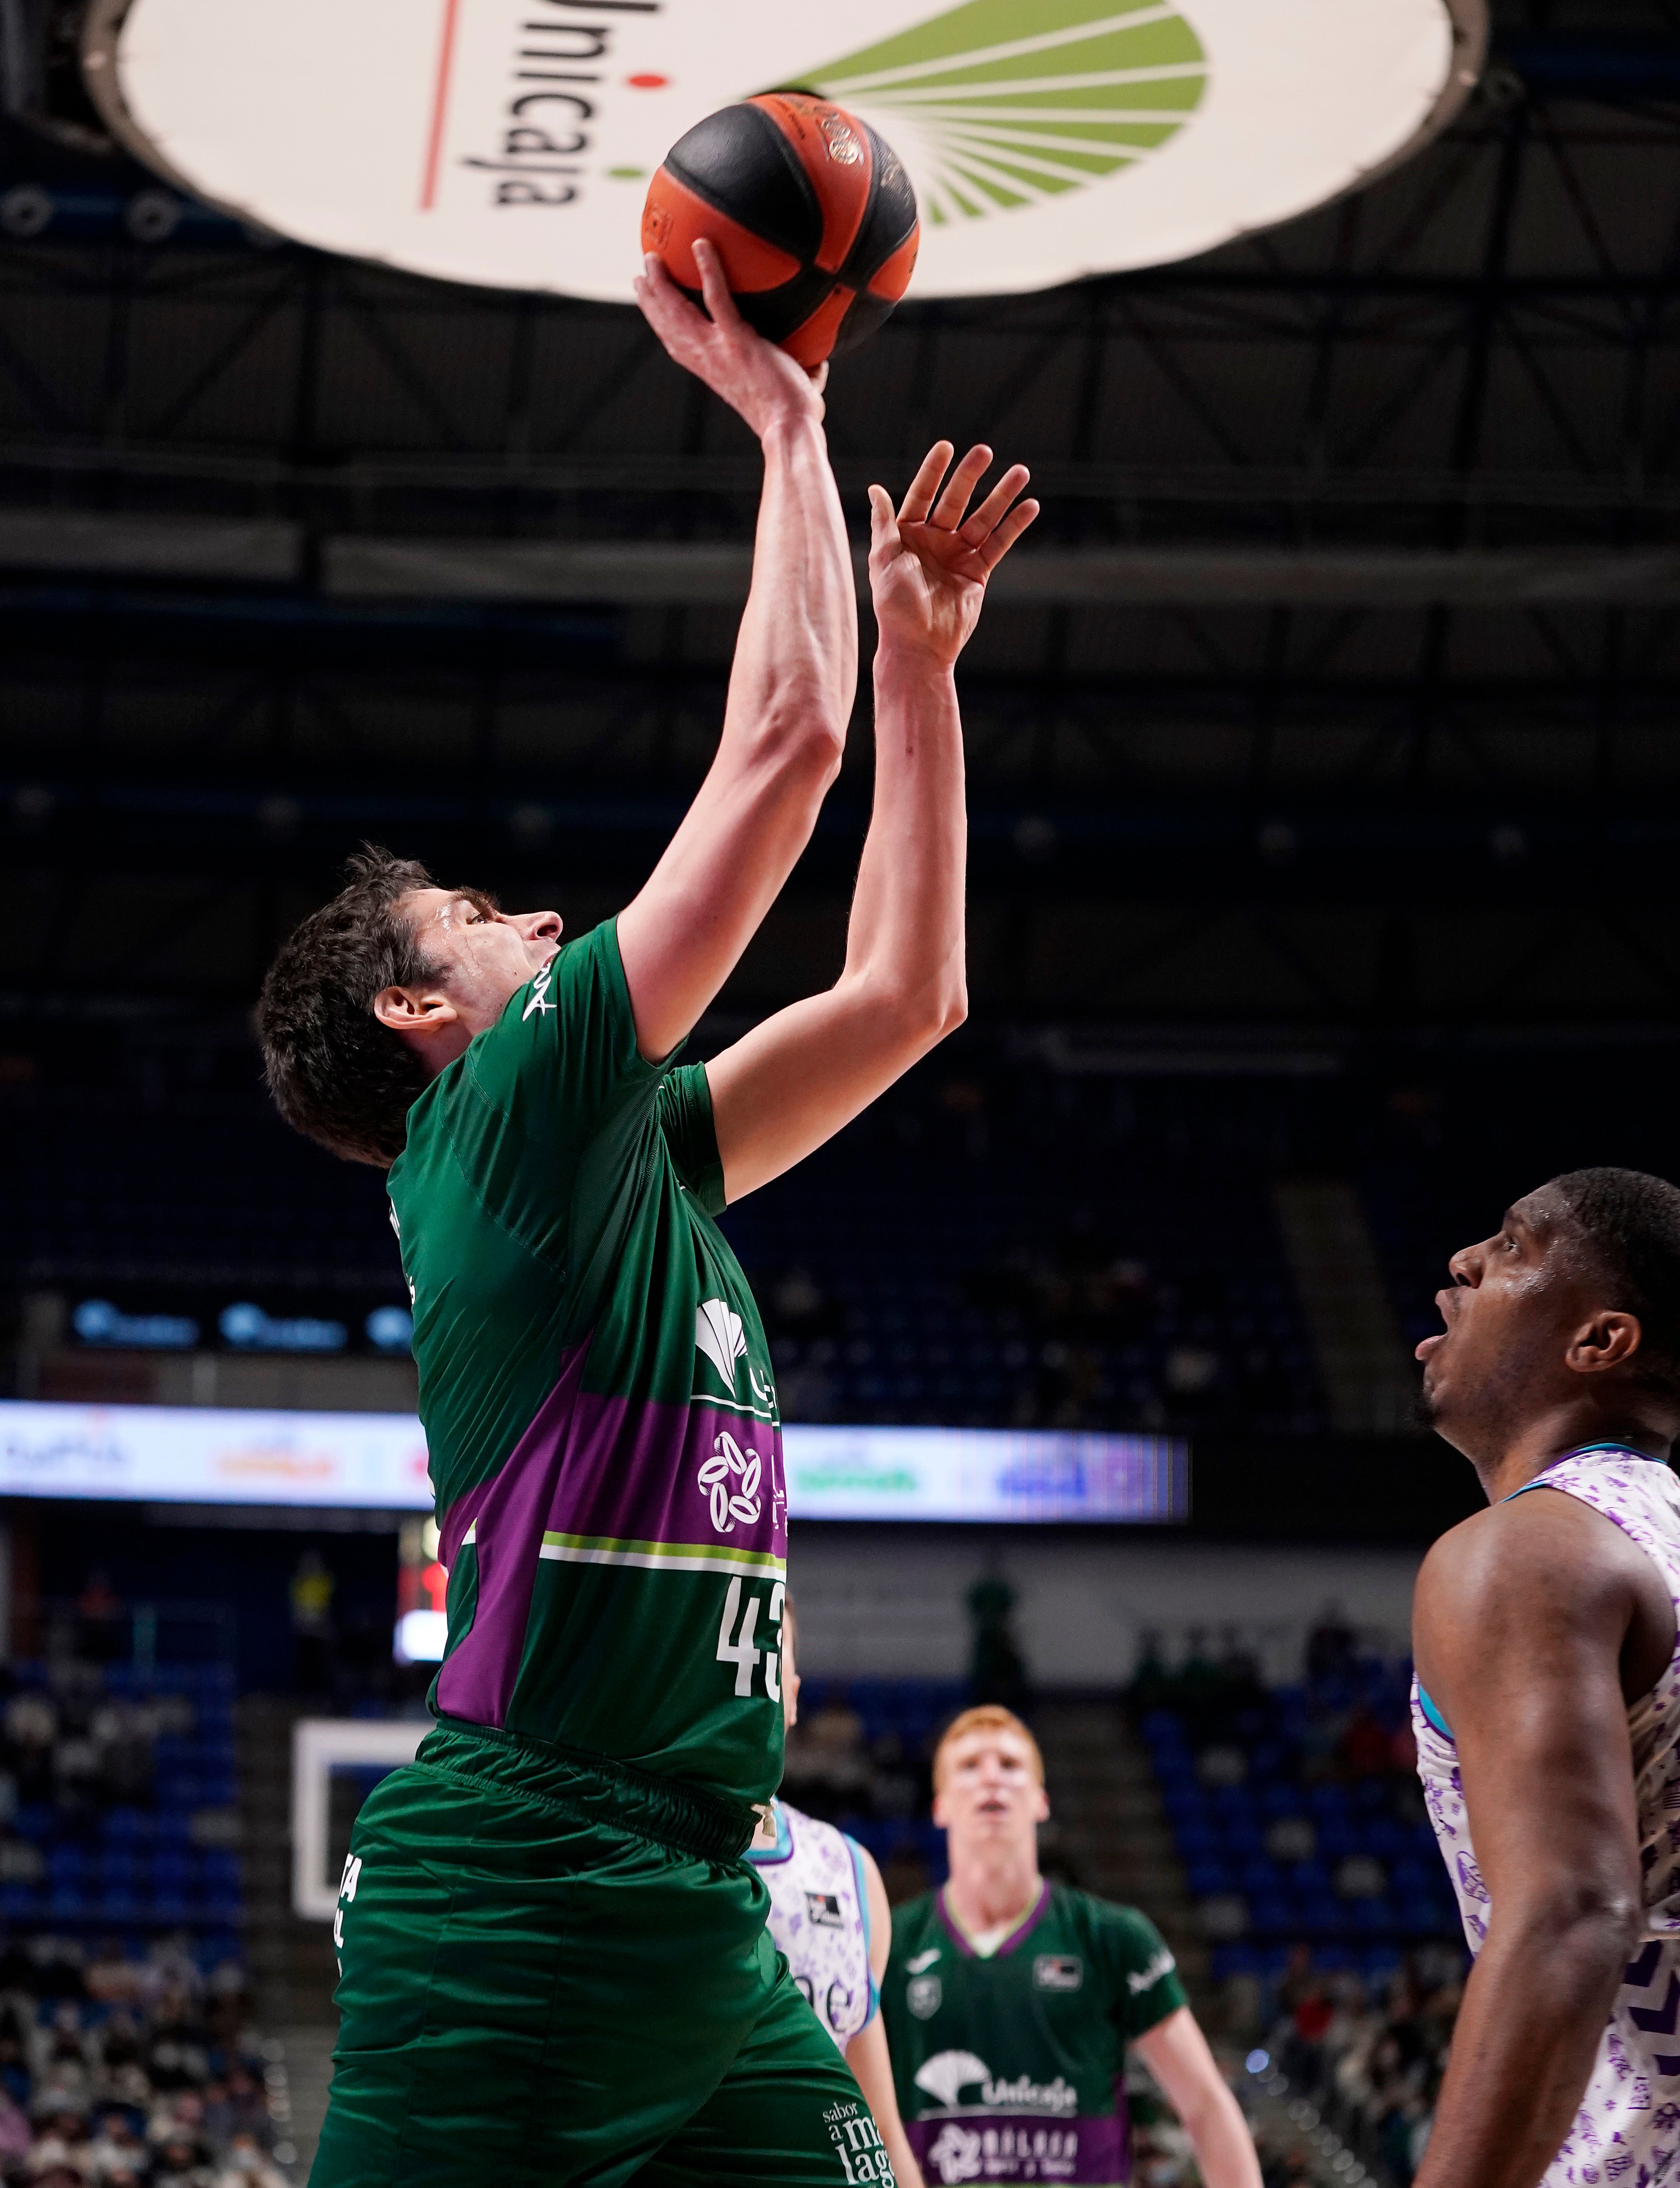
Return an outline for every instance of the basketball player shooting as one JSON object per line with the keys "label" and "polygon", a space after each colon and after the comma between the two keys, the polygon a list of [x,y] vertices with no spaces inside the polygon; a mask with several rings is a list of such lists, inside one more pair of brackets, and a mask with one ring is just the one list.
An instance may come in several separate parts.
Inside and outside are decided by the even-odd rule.
{"label": "basketball player shooting", "polygon": [[765,470],[753,571],[714,764],[646,884],[619,916],[565,945],[554,911],[504,913],[482,890],[438,888],[421,867],[374,853],[285,945],[266,980],[258,1019],[271,1087],[289,1120],[341,1154],[385,1166],[405,1273],[448,1590],[448,1639],[417,1762],[386,1778],[362,1808],[339,1898],[341,2039],[314,2188],[644,2183],[891,2184],[892,2168],[852,2073],[780,1963],[765,1926],[769,1895],[742,1854],[781,1774],[785,1504],[774,1373],[756,1305],[713,1216],[831,1137],[963,1018],[965,827],[961,734],[952,673],[995,567],[1037,513],[1017,465],[970,511],[990,452],[933,448],[899,508],[872,488],[870,577],[877,622],[874,804],[836,985],[774,1016],[708,1063],[677,1068],[674,1054],[740,959],[805,845],[841,759],[856,680],[851,555],[823,440],[820,384],[741,322],[713,251],[701,250],[707,319],[649,261],[640,299],[668,350],[736,409],[761,439]]}
{"label": "basketball player shooting", "polygon": [[1660,1179],[1600,1168],[1564,1175],[1514,1204],[1493,1237],[1454,1255],[1440,1304],[1446,1329],[1423,1342],[1424,1408],[1436,1432],[1473,1462],[1491,1507],[1450,1531],[1429,1554],[1416,1592],[1413,1711],[1425,1796],[1475,1956],[1418,2188],[1587,2188],[1593,2181],[1646,2188],[1670,2174],[1680,2139],[1680,1678],[1675,1607],[1680,1593],[1680,1491],[1667,1460],[1680,1424],[1680,1193]]}

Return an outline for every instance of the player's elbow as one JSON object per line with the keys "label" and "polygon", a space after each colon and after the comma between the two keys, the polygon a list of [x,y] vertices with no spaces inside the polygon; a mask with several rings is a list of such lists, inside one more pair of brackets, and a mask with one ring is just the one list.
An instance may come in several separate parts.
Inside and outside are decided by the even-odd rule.
{"label": "player's elbow", "polygon": [[943,1040],[956,1031],[965,1023],[969,1013],[969,1001],[965,978],[959,973],[949,985],[939,1010],[935,1040]]}
{"label": "player's elbow", "polygon": [[756,756],[763,765],[783,781],[795,781],[821,793],[830,787],[838,774],[844,756],[847,722],[826,692],[798,682],[777,696],[764,711],[753,739]]}
{"label": "player's elbow", "polygon": [[964,1024],[968,1008],[966,980],[960,967],[944,968],[932,978],[888,985],[881,1001],[895,1041],[914,1059],[927,1052]]}
{"label": "player's elbow", "polygon": [[1548,1965],[1557,1971],[1570,1970],[1576,1983],[1589,1983],[1620,1971],[1636,1950],[1644,1927],[1644,1912],[1637,1881],[1586,1874],[1559,1876],[1526,1894],[1513,1909],[1513,1928],[1546,1956]]}

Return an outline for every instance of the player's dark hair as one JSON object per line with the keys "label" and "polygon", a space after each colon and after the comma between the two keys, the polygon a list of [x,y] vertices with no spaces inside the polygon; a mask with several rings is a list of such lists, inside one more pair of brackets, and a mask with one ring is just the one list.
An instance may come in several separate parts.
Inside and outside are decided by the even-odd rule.
{"label": "player's dark hair", "polygon": [[1595,1167],[1564,1174],[1551,1181],[1593,1250],[1612,1289],[1614,1305],[1639,1317],[1642,1340],[1633,1363],[1639,1379],[1666,1399],[1680,1405],[1680,1188],[1655,1176],[1620,1168]]}
{"label": "player's dark hair", "polygon": [[420,948],[410,922],[397,908],[404,895],[436,886],[426,867],[369,844],[347,863],[347,884],[334,899],[303,920],[284,944],[265,978],[255,1018],[268,1086],[285,1121],[341,1157],[388,1168],[405,1146],[407,1110],[429,1081],[421,1057],[372,1014],[374,1000],[386,987],[420,984],[439,976]]}

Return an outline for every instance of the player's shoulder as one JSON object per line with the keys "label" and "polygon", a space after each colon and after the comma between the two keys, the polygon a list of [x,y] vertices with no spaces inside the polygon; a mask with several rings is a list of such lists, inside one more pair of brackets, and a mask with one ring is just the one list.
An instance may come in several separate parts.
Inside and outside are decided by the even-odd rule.
{"label": "player's shoulder", "polygon": [[488,1153],[505,1117],[517,1118],[521,1131],[547,1141],[576,1095],[592,1103],[606,1084],[658,1080],[658,1068],[646,1064],[636,1051],[634,1014],[617,945],[616,921],[609,920],[561,945],[552,960],[510,995],[497,1018],[474,1038],[462,1057],[437,1076],[454,1138],[471,1144],[484,1137]]}
{"label": "player's shoulder", "polygon": [[835,1824],[809,1815],[778,1796],[775,1806],[781,1824],[779,1837],[784,1830],[786,1840],[796,1852],[802,1848],[808,1853],[815,1853],[822,1847],[854,1849],[857,1843]]}
{"label": "player's shoulder", "polygon": [[1059,1884],[1052,1888],[1051,1918],[1061,1932],[1083,1941],[1090,1951],[1119,1974],[1135,1976],[1152,1968],[1168,1972],[1175,1964],[1156,1925],[1141,1909]]}
{"label": "player's shoulder", "polygon": [[1091,1972],[1081,1987],[1089,1988],[1093,2003],[1122,2016],[1126,2027],[1147,2028],[1184,2001],[1175,1956],[1153,1920],[1141,1909],[1065,1887],[1057,1940],[1085,1961]]}
{"label": "player's shoulder", "polygon": [[1419,1570],[1416,1594],[1417,1616],[1428,1623],[1437,1612],[1474,1623],[1496,1613],[1514,1624],[1541,1623],[1568,1613],[1604,1591],[1621,1585],[1639,1554],[1616,1522],[1565,1488],[1537,1481],[1460,1522],[1435,1542]]}
{"label": "player's shoulder", "polygon": [[623,976],[617,945],[615,921],[608,920],[561,944],[550,961],[511,995],[497,1019],[472,1041],[465,1055],[470,1067],[517,1044],[527,1047],[561,1012],[561,996],[582,984],[601,984],[611,994],[623,987]]}

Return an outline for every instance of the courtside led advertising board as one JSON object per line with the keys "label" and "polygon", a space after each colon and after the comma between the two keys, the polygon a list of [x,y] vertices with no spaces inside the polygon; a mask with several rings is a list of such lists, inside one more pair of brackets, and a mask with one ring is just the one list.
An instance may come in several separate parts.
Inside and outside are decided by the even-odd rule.
{"label": "courtside led advertising board", "polygon": [[[0,1401],[0,1496],[426,1512],[433,1506],[425,1438],[418,1419],[398,1414]],[[1189,1449],[1169,1436],[953,1429],[792,1425],[784,1428],[785,1487],[792,1518],[957,1521],[1172,1523],[1189,1518]]]}
{"label": "courtside led advertising board", "polygon": [[1356,185],[1421,144],[1455,111],[1476,77],[1486,46],[1485,0],[981,0],[942,8],[924,0],[97,0],[83,41],[89,87],[125,139],[174,178],[245,218],[326,249],[459,281],[629,302],[646,185],[672,143],[711,111],[767,88],[801,87],[848,107],[871,124],[905,163],[921,202],[922,248],[911,297],[1019,290],[1178,259],[1292,217]]}

